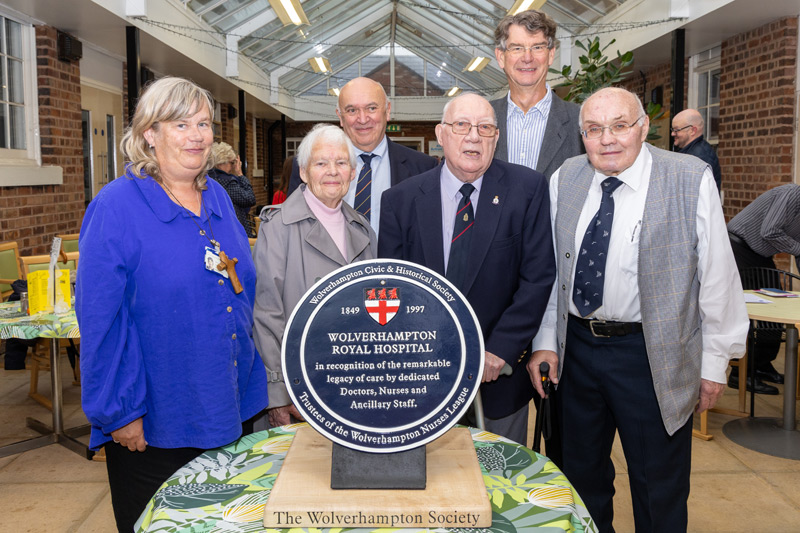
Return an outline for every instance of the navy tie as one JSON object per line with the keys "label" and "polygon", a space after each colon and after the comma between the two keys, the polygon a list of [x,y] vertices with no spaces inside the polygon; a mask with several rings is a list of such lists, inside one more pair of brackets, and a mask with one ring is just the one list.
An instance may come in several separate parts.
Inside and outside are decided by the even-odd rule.
{"label": "navy tie", "polygon": [[472,184],[466,183],[460,189],[462,198],[459,204],[455,219],[446,274],[447,279],[453,283],[458,289],[463,289],[464,278],[469,260],[469,250],[472,234],[471,229],[474,223],[474,212],[470,197],[475,188]]}
{"label": "navy tie", "polygon": [[573,301],[579,313],[583,317],[588,316],[601,306],[603,301],[604,275],[614,211],[614,201],[612,194],[622,183],[618,178],[610,177],[601,182],[602,196],[600,207],[590,223],[582,242],[575,268],[575,272],[573,292]]}
{"label": "navy tie", "polygon": [[364,163],[358,177],[356,193],[354,201],[354,208],[360,213],[370,220],[371,202],[371,184],[372,178],[371,159],[376,156],[372,154],[362,153],[360,156]]}

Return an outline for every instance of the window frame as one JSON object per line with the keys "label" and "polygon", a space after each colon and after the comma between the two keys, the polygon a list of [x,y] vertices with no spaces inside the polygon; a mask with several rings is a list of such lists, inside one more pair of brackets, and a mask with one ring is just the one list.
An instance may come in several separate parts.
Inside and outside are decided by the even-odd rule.
{"label": "window frame", "polygon": [[[697,109],[706,118],[711,115],[703,111],[716,107],[719,111],[720,105],[720,100],[718,96],[716,103],[711,103],[710,85],[707,85],[701,89],[707,92],[707,105],[700,107],[698,103],[701,90],[700,83],[700,77],[704,74],[708,74],[709,83],[714,72],[721,73],[721,45],[717,45],[689,58],[689,81],[688,104],[689,108]],[[710,120],[706,120],[706,127],[704,133],[704,139],[711,144],[715,146],[719,143],[719,132],[710,130]]]}

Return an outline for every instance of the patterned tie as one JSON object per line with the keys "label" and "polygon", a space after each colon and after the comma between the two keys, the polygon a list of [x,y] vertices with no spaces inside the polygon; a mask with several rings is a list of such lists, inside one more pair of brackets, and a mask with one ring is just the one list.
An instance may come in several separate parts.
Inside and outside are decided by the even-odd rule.
{"label": "patterned tie", "polygon": [[602,305],[604,282],[604,274],[614,212],[614,201],[612,194],[622,183],[618,178],[610,177],[601,182],[602,196],[600,207],[588,227],[581,245],[581,249],[576,263],[574,283],[573,301],[582,317],[588,316]]}
{"label": "patterned tie", "polygon": [[371,159],[376,156],[373,154],[362,153],[360,156],[364,163],[357,181],[357,187],[354,202],[354,206],[356,210],[370,220],[371,202],[371,184],[372,178]]}
{"label": "patterned tie", "polygon": [[471,229],[474,223],[474,212],[470,197],[475,188],[472,184],[466,183],[459,189],[462,196],[455,218],[446,276],[457,288],[462,289],[469,258],[469,250],[472,234]]}

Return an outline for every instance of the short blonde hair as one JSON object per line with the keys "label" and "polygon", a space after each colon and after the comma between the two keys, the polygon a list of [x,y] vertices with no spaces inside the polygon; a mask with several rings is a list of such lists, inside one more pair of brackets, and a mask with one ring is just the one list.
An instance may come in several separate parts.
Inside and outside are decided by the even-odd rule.
{"label": "short blonde hair", "polygon": [[237,156],[230,144],[223,142],[213,143],[211,151],[211,157],[214,166],[236,160]]}
{"label": "short blonde hair", "polygon": [[[149,84],[139,98],[130,126],[126,129],[120,144],[120,149],[127,160],[134,175],[142,179],[146,174],[161,182],[158,162],[152,149],[144,136],[144,132],[151,128],[158,130],[159,123],[174,121],[192,116],[204,108],[208,109],[211,121],[213,120],[214,104],[213,99],[209,92],[188,80],[176,77],[166,77]],[[206,173],[213,166],[210,157],[206,167],[195,179],[195,186],[200,190],[205,189]]]}

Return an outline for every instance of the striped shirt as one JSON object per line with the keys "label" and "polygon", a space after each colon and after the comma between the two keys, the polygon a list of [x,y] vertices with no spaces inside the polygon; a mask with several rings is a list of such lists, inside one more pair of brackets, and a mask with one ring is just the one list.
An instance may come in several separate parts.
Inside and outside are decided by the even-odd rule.
{"label": "striped shirt", "polygon": [[509,92],[508,97],[507,129],[508,157],[509,162],[522,165],[535,170],[538,160],[552,101],[552,92],[548,84],[545,97],[526,113],[512,101]]}
{"label": "striped shirt", "polygon": [[800,268],[800,184],[786,184],[771,189],[757,197],[728,223],[728,231],[743,240],[755,252],[765,257],[770,257],[778,253],[788,253],[795,256],[797,264]]}

